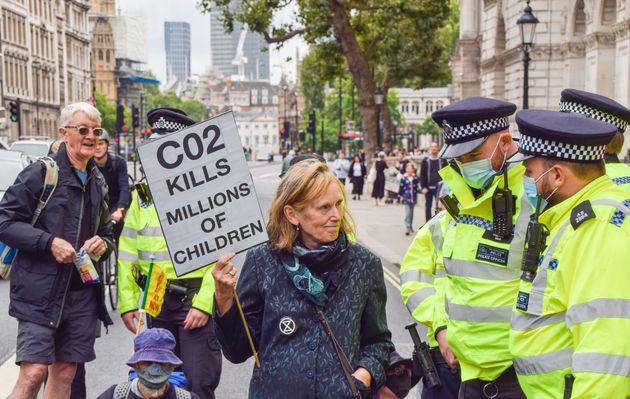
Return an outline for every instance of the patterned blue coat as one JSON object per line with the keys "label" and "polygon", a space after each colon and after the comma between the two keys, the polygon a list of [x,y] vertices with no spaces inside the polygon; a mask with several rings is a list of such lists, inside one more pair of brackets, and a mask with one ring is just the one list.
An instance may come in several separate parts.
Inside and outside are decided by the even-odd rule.
{"label": "patterned blue coat", "polygon": [[[264,244],[249,251],[238,283],[237,290],[261,363],[261,368],[254,367],[249,393],[249,398],[290,398],[294,399],[327,398],[343,399],[353,397],[334,348],[323,327],[316,317],[314,305],[295,288],[279,260],[278,253]],[[382,384],[385,378],[384,371],[393,346],[385,315],[386,291],[380,259],[359,244],[353,244],[348,247],[349,256],[339,275],[338,288],[330,298],[324,311],[334,333],[354,368],[364,367],[372,374],[374,387]],[[234,363],[242,363],[252,355],[236,305],[220,317],[214,310],[215,331],[227,359]],[[295,332],[289,333],[291,324],[287,318],[294,322]]]}

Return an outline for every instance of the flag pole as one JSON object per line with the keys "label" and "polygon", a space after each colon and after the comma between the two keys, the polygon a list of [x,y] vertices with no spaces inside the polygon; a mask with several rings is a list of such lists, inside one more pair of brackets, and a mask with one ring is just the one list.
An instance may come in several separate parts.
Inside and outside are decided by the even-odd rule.
{"label": "flag pole", "polygon": [[[260,369],[260,360],[257,353],[250,331],[238,296],[236,291],[236,287],[233,287],[233,294],[236,304],[238,310],[247,336],[248,341],[250,345],[255,361],[256,366]],[[235,255],[234,255],[227,260],[228,263],[233,259]]]}
{"label": "flag pole", "polygon": [[150,280],[153,269],[153,263],[156,257],[152,255],[150,258],[150,263],[148,272],[144,286],[144,291],[141,305],[139,309],[139,315],[138,324],[136,330],[135,336],[138,336],[141,330],[142,321],[145,310],[144,311],[146,304],[148,287],[150,283]]}

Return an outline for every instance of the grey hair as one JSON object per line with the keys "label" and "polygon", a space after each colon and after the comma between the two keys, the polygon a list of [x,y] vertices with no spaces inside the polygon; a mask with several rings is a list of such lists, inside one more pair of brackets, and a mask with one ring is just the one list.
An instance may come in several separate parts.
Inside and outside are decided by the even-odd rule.
{"label": "grey hair", "polygon": [[68,105],[62,109],[59,120],[60,126],[63,127],[67,126],[77,112],[81,112],[85,114],[91,120],[97,122],[99,126],[101,123],[101,114],[97,108],[90,104],[86,102],[76,102]]}

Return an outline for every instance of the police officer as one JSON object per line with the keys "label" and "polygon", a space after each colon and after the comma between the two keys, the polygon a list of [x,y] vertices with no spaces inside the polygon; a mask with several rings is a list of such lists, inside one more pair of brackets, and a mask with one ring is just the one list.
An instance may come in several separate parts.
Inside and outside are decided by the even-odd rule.
{"label": "police officer", "polygon": [[[136,326],[135,321],[139,316],[137,309],[140,287],[147,273],[151,256],[155,256],[155,262],[165,270],[168,279],[167,290],[161,312],[157,317],[150,320],[151,327],[167,328],[177,339],[176,353],[183,361],[182,369],[189,382],[188,389],[203,398],[214,398],[214,389],[218,386],[221,370],[221,354],[219,344],[214,334],[211,317],[213,304],[214,286],[209,266],[187,274],[179,278],[175,274],[166,243],[162,233],[157,212],[149,197],[140,196],[139,190],[135,190],[127,215],[119,246],[119,262],[118,275],[120,312],[126,327],[135,334]],[[180,130],[195,123],[182,111],[170,108],[159,108],[151,111],[146,115],[154,133],[151,137],[156,137]]]}
{"label": "police officer", "polygon": [[542,110],[523,110],[515,117],[521,134],[520,152],[514,160],[525,160],[526,172],[523,178],[526,195],[536,209],[530,224],[521,280],[511,326],[510,347],[519,381],[527,396],[533,398],[625,398],[630,396],[630,347],[627,342],[630,331],[630,229],[630,202],[628,193],[616,186],[605,174],[604,155],[605,147],[619,130],[616,126],[576,115]]}
{"label": "police officer", "polygon": [[523,194],[522,178],[525,168],[519,164],[508,165],[505,160],[516,153],[518,148],[509,131],[509,116],[515,112],[517,106],[507,102],[481,97],[472,97],[449,105],[433,113],[432,118],[442,129],[446,145],[442,148],[441,157],[455,160],[461,172],[450,166],[440,170],[444,183],[453,191],[442,200],[455,225],[446,231],[442,247],[443,264],[437,263],[437,275],[445,271],[447,278],[443,288],[437,285],[433,325],[442,355],[452,367],[460,366],[462,383],[459,398],[524,398],[517,381],[508,347],[511,310],[518,288],[524,240],[531,207]]}
{"label": "police officer", "polygon": [[624,144],[624,134],[630,120],[630,109],[609,98],[593,93],[572,89],[564,89],[561,94],[560,110],[564,112],[576,113],[590,118],[603,121],[612,124],[617,128],[617,132],[606,147],[605,152],[606,173],[613,181],[616,184],[630,193],[630,166],[620,161],[618,156]]}
{"label": "police officer", "polygon": [[442,244],[445,231],[449,228],[451,219],[445,210],[433,217],[419,229],[403,260],[400,268],[401,290],[400,290],[403,301],[414,320],[425,325],[427,329],[427,338],[431,356],[440,378],[441,385],[437,387],[428,387],[427,382],[424,378],[421,399],[457,399],[460,385],[459,370],[448,365],[441,354],[434,333],[433,326],[435,291],[435,286],[442,286],[447,282],[444,274],[436,275],[436,267],[442,256]]}

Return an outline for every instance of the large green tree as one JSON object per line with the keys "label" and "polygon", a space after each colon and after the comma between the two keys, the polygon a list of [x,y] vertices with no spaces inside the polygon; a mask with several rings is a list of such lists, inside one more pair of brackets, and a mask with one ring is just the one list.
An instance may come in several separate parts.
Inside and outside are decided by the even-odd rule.
{"label": "large green tree", "polygon": [[[198,0],[200,8],[205,11],[216,9],[221,12],[226,30],[231,32],[235,20],[247,24],[250,31],[261,33],[269,44],[280,44],[300,34],[308,44],[322,47],[322,53],[329,57],[321,61],[332,66],[343,65],[342,60],[351,76],[357,91],[358,106],[363,129],[366,134],[365,146],[368,156],[374,152],[376,139],[376,115],[374,103],[374,94],[377,82],[387,89],[403,77],[408,78],[404,71],[411,71],[417,76],[425,76],[430,80],[435,73],[436,62],[445,46],[435,40],[434,34],[443,24],[449,10],[448,2],[430,0],[244,0],[231,7],[231,0]],[[291,18],[278,18],[278,14],[291,10],[295,10]]]}
{"label": "large green tree", "polygon": [[113,136],[115,133],[116,111],[116,103],[113,101],[108,101],[104,93],[96,91],[94,96],[95,100],[95,106],[101,114],[101,127],[108,131],[109,134]]}

